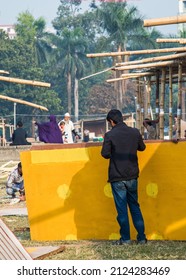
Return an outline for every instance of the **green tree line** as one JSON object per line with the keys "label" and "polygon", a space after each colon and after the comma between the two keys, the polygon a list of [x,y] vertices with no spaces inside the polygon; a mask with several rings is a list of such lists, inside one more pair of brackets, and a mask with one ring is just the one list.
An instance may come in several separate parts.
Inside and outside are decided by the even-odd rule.
{"label": "green tree line", "polygon": [[[36,20],[28,10],[19,14],[15,25],[16,35],[15,39],[9,39],[5,32],[0,32],[0,70],[9,71],[11,77],[48,82],[51,83],[51,87],[47,88],[11,83],[0,81],[0,94],[29,101],[47,107],[50,114],[61,115],[67,111],[77,119],[82,116],[106,114],[109,109],[117,107],[126,113],[135,110],[135,88],[132,82],[129,81],[124,84],[118,83],[118,88],[112,84],[105,83],[105,79],[110,78],[117,77],[118,73],[112,71],[108,71],[103,73],[81,81],[82,78],[110,67],[124,58],[120,57],[116,59],[109,57],[89,59],[85,54],[89,53],[107,52],[153,48],[160,48],[156,43],[156,38],[164,36],[155,29],[145,29],[143,26],[143,17],[135,6],[131,6],[124,2],[117,3],[102,1],[97,6],[95,1],[91,2],[89,10],[82,12],[81,8],[81,0],[60,0],[60,4],[56,16],[52,23],[56,33],[46,32],[46,21],[41,17]],[[4,116],[11,115],[13,111],[13,103],[0,100],[0,116]],[[19,112],[32,115],[37,114],[45,114],[37,109],[19,104]],[[131,60],[143,58],[142,56],[132,56]]]}

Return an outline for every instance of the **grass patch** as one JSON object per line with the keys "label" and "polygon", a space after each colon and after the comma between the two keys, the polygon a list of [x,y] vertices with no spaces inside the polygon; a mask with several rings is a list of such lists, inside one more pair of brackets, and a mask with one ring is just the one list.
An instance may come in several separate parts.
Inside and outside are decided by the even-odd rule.
{"label": "grass patch", "polygon": [[150,241],[144,245],[137,245],[135,242],[131,245],[125,246],[116,246],[112,245],[112,241],[96,240],[68,241],[45,241],[43,242],[31,241],[30,236],[28,218],[20,216],[5,216],[1,218],[12,231],[16,236],[24,247],[49,246],[65,245],[65,251],[48,257],[45,259],[54,260],[186,260],[186,241]]}

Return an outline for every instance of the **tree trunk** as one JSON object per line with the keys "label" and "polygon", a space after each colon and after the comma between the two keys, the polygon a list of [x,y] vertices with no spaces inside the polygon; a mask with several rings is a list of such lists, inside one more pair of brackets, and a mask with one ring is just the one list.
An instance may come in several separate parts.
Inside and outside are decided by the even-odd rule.
{"label": "tree trunk", "polygon": [[71,103],[71,74],[72,73],[68,72],[67,77],[67,87],[68,101],[68,111],[71,116],[71,106],[72,108]]}
{"label": "tree trunk", "polygon": [[79,113],[79,108],[78,104],[79,106],[78,102],[79,103],[78,88],[78,80],[75,76],[74,87],[74,109],[75,113],[74,111],[75,117],[75,121],[78,121]]}

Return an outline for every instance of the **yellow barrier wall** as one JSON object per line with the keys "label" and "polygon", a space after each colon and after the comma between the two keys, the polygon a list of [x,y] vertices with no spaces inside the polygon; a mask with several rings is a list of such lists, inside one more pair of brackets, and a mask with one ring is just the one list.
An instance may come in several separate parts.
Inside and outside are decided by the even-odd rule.
{"label": "yellow barrier wall", "polygon": [[[101,144],[91,143],[80,145],[76,144],[56,146],[54,145],[47,145],[37,146],[37,150],[33,150],[21,152],[21,159],[23,167],[28,213],[32,240],[69,240],[92,239],[119,239],[119,228],[116,219],[116,212],[111,191],[110,185],[107,181],[107,176],[108,160],[103,159],[100,154]],[[186,142],[184,141],[177,144],[168,141],[166,142],[146,143],[146,151],[138,153],[140,169],[139,186],[139,200],[144,217],[147,235],[148,239],[179,240],[186,240],[186,162],[185,158]],[[132,239],[136,239],[136,233],[131,222],[131,235]]]}

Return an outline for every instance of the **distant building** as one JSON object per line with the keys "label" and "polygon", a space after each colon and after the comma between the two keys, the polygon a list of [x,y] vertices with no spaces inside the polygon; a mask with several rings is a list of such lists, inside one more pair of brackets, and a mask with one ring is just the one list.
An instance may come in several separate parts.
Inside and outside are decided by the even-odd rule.
{"label": "distant building", "polygon": [[14,39],[16,35],[15,29],[15,25],[0,25],[0,30],[3,30],[7,35],[8,33],[8,37],[11,39]]}
{"label": "distant building", "polygon": [[[184,0],[178,0],[179,8],[179,15],[186,15],[186,1]],[[180,23],[178,26],[178,28],[179,32],[183,32],[183,30],[186,30],[186,24],[184,23]]]}

